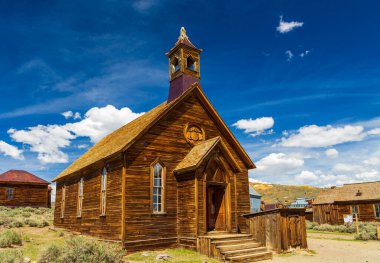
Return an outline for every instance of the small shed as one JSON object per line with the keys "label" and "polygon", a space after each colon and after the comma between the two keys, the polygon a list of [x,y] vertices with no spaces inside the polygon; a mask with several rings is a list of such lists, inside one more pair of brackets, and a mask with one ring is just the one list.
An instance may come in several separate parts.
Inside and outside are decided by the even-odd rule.
{"label": "small shed", "polygon": [[50,207],[51,203],[51,187],[48,187],[50,183],[26,171],[20,170],[10,170],[0,175],[0,206],[20,207],[24,206],[37,207]]}
{"label": "small shed", "polygon": [[296,200],[289,205],[289,208],[305,208],[307,207],[309,203],[307,202],[306,198],[296,198]]}
{"label": "small shed", "polygon": [[249,189],[250,201],[251,213],[253,213],[260,212],[261,198],[261,196],[250,184]]}

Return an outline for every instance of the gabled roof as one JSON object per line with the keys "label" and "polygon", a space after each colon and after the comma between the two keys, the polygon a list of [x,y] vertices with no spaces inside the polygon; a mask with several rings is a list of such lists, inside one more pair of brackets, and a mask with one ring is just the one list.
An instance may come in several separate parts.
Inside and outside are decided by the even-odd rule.
{"label": "gabled roof", "polygon": [[3,183],[19,183],[38,184],[46,184],[46,185],[50,184],[50,183],[26,171],[22,170],[10,170],[2,174],[0,174],[0,182]]}
{"label": "gabled roof", "polygon": [[314,201],[313,204],[332,204],[336,202],[362,201],[369,200],[380,200],[380,181],[375,182],[369,182],[361,183],[345,184],[341,187],[337,187],[330,189],[323,189]]}
{"label": "gabled roof", "polygon": [[261,196],[250,184],[249,186],[249,194],[255,196],[261,197]]}
{"label": "gabled roof", "polygon": [[238,165],[233,158],[227,148],[223,143],[220,137],[218,135],[217,137],[207,140],[194,146],[185,157],[177,166],[174,170],[175,173],[179,173],[188,172],[194,170],[200,166],[203,160],[205,160],[210,153],[219,145],[221,150],[229,163],[234,170],[238,171],[240,169]]}
{"label": "gabled roof", "polygon": [[159,105],[138,118],[134,120],[106,136],[75,161],[55,178],[52,180],[55,181],[79,171],[84,168],[98,161],[104,160],[118,153],[120,153],[126,150],[143,135],[157,122],[167,114],[173,108],[192,94],[196,95],[210,115],[215,121],[223,134],[228,138],[229,138],[233,146],[249,169],[256,168],[252,161],[220,117],[204,94],[198,82],[196,82],[186,91],[180,96],[169,103],[165,102]]}
{"label": "gabled roof", "polygon": [[174,170],[176,173],[180,173],[185,171],[189,171],[195,169],[200,165],[202,161],[212,150],[217,144],[220,140],[220,136],[213,138],[200,143],[194,146],[181,162],[180,162]]}

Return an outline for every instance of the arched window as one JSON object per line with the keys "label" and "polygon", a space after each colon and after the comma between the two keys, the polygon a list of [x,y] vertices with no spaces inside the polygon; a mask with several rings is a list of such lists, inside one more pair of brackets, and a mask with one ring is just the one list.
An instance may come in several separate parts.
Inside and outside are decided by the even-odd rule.
{"label": "arched window", "polygon": [[66,193],[66,186],[64,183],[61,190],[62,191],[61,202],[61,218],[64,218],[65,205]]}
{"label": "arched window", "polygon": [[107,181],[107,170],[105,166],[102,171],[101,180],[101,214],[103,217],[106,213],[106,199]]}
{"label": "arched window", "polygon": [[152,209],[153,213],[161,213],[165,211],[165,167],[157,161],[152,167],[152,173],[151,171],[152,177]]}
{"label": "arched window", "polygon": [[174,58],[171,62],[171,73],[173,73],[179,70],[180,68],[180,59],[176,57],[174,57]]}
{"label": "arched window", "polygon": [[77,217],[81,217],[82,215],[83,199],[83,177],[81,177],[78,185],[78,202],[77,213]]}

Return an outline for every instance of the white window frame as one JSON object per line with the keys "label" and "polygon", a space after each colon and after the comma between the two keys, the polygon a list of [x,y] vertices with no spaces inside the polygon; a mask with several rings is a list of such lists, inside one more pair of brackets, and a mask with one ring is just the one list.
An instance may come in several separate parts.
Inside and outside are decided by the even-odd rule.
{"label": "white window frame", "polygon": [[105,166],[102,171],[101,178],[101,216],[105,216],[106,214],[106,205],[107,187],[107,169]]}
{"label": "white window frame", "polygon": [[[158,160],[156,160],[151,166],[151,187],[152,185],[151,199],[152,213],[155,214],[160,214],[165,213],[165,209],[166,207],[165,203],[166,195],[165,189],[166,179],[166,169],[164,165]],[[155,169],[158,169],[161,168],[160,171]],[[159,177],[159,172],[161,173]]]}
{"label": "white window frame", "polygon": [[61,190],[62,194],[61,199],[61,218],[64,218],[65,207],[66,195],[66,186],[64,183]]}
{"label": "white window frame", "polygon": [[83,202],[83,187],[84,181],[83,177],[81,177],[78,183],[78,200],[77,213],[77,217],[81,217],[82,216]]}

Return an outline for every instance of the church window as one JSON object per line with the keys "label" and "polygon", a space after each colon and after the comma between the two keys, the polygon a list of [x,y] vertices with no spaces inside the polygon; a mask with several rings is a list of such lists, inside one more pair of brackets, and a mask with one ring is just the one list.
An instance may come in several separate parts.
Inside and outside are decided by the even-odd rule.
{"label": "church window", "polygon": [[152,178],[152,209],[153,213],[163,213],[165,210],[165,167],[159,162],[155,162],[152,166],[151,176]]}

